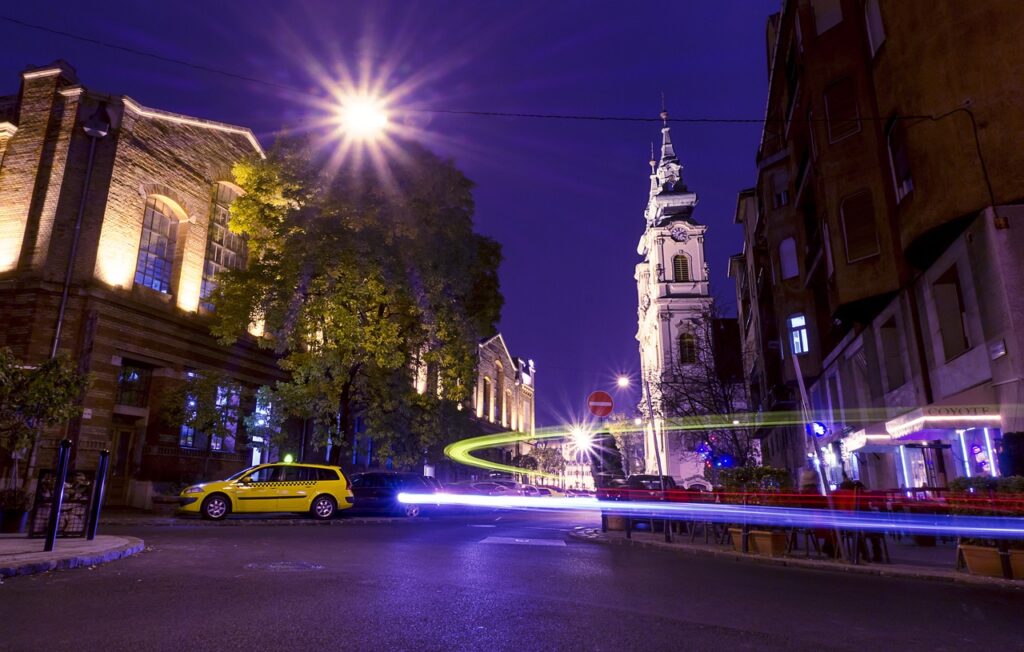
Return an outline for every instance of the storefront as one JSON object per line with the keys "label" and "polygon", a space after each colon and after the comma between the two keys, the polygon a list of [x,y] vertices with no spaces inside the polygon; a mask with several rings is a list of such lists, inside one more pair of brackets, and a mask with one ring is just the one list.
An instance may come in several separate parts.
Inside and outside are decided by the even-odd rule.
{"label": "storefront", "polygon": [[953,478],[999,474],[996,452],[1001,436],[999,407],[995,405],[934,405],[917,409],[886,422],[885,427],[897,452],[896,468],[899,486],[903,488],[945,488]]}

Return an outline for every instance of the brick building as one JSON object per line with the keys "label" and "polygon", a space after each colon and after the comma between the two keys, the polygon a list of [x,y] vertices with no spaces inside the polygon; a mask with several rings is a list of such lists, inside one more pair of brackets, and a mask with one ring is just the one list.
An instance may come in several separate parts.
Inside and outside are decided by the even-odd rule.
{"label": "brick building", "polygon": [[272,383],[280,374],[271,355],[258,349],[250,337],[227,349],[208,335],[206,298],[214,286],[215,272],[244,262],[244,243],[226,230],[227,208],[239,189],[230,182],[233,162],[263,152],[249,129],[148,108],[126,96],[96,92],[78,84],[74,70],[63,61],[24,71],[18,93],[0,98],[0,334],[0,346],[8,346],[29,363],[47,358],[53,350],[67,351],[92,378],[82,417],[43,438],[39,466],[49,466],[58,439],[67,436],[74,442],[74,462],[80,469],[94,468],[99,450],[111,449],[112,476],[108,494],[111,503],[146,506],[155,484],[188,480],[199,475],[224,475],[253,461],[258,453],[246,448],[240,422],[235,440],[213,441],[160,419],[161,392],[190,370],[219,369],[250,386]]}
{"label": "brick building", "polygon": [[[735,220],[745,228],[744,249],[729,262],[735,279],[748,382],[757,410],[797,414],[794,425],[773,425],[763,430],[765,462],[798,470],[818,447],[828,483],[859,477],[875,488],[941,486],[957,475],[998,474],[997,456],[1003,432],[1024,430],[1020,386],[1024,362],[1024,307],[1020,302],[1024,266],[1020,266],[1024,152],[1017,143],[1024,129],[1023,92],[1008,77],[1024,63],[1018,37],[1024,27],[1024,12],[1011,0],[976,3],[921,3],[892,0],[787,0],[766,26],[769,92],[755,187],[740,193]],[[817,438],[807,434],[801,421],[821,422]]]}

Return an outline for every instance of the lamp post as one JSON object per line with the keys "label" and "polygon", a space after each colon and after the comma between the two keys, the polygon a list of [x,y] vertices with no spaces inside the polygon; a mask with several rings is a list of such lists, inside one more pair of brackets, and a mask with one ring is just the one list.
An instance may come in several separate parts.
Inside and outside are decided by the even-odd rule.
{"label": "lamp post", "polygon": [[[653,406],[648,378],[641,359],[641,374],[649,424],[651,428],[652,440],[656,460],[660,489],[660,496],[662,501],[666,500],[664,473],[661,456],[661,447],[659,447],[657,429],[654,417]],[[663,526],[665,541],[671,542],[671,533],[668,519],[664,520]],[[619,387],[625,387],[629,385],[629,377],[620,375],[617,382]]]}

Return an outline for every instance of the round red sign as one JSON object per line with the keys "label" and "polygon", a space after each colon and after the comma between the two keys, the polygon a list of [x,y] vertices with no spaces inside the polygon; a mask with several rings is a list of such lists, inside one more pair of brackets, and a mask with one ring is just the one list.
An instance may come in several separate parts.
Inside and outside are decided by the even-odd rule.
{"label": "round red sign", "polygon": [[591,413],[597,417],[605,417],[611,414],[613,407],[613,400],[610,394],[599,390],[590,394],[587,401],[588,407]]}

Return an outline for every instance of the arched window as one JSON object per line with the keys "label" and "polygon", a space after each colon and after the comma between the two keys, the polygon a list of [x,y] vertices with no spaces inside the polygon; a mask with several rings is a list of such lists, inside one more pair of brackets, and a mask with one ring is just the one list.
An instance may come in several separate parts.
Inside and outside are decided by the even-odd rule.
{"label": "arched window", "polygon": [[673,260],[674,282],[687,282],[691,280],[689,266],[689,260],[684,254],[681,254],[674,256]]}
{"label": "arched window", "polygon": [[492,391],[492,384],[489,378],[485,377],[483,380],[482,389],[481,412],[480,417],[484,419],[490,419],[490,416],[492,401],[491,395]]}
{"label": "arched window", "polygon": [[239,194],[236,188],[229,183],[219,183],[215,189],[211,210],[207,246],[200,297],[202,307],[210,312],[215,308],[209,299],[213,291],[217,286],[215,275],[226,270],[242,268],[245,260],[245,246],[243,236],[230,232],[228,225],[230,217],[229,206]]}
{"label": "arched window", "polygon": [[684,333],[679,336],[679,358],[681,364],[693,364],[697,362],[697,353],[696,340],[693,334],[689,333]]}
{"label": "arched window", "polygon": [[146,203],[135,277],[135,283],[163,293],[169,293],[175,249],[178,220],[174,210],[168,203],[157,197],[150,197]]}
{"label": "arched window", "polygon": [[504,422],[505,406],[505,400],[504,367],[499,361],[496,365],[496,380],[495,399],[496,403],[494,416],[491,420],[500,423]]}
{"label": "arched window", "polygon": [[791,237],[781,241],[779,245],[779,255],[781,278],[786,279],[797,277],[799,274],[795,239]]}

